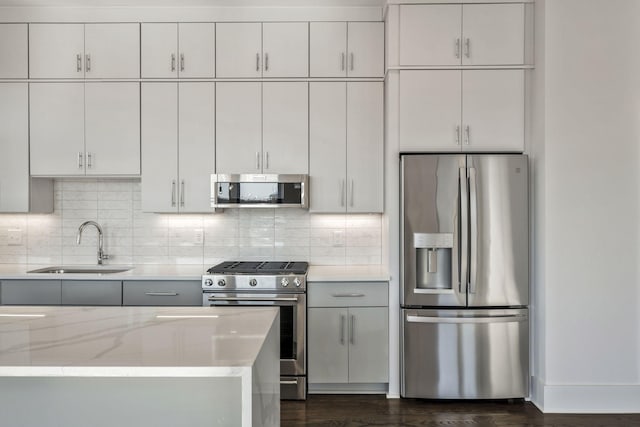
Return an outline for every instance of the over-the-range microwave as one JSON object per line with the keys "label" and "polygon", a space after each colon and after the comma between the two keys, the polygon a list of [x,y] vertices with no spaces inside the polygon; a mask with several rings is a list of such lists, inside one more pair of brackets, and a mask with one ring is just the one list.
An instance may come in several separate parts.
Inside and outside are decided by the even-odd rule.
{"label": "over-the-range microwave", "polygon": [[308,208],[308,175],[280,174],[211,174],[211,207],[216,208],[238,208],[291,207]]}

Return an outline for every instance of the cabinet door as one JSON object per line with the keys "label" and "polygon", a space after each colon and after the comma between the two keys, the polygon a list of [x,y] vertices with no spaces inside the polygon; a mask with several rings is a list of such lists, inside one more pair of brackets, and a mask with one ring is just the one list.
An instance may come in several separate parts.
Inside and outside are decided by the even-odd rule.
{"label": "cabinet door", "polygon": [[174,78],[178,76],[178,24],[172,23],[143,23],[141,26],[141,78]]}
{"label": "cabinet door", "polygon": [[463,75],[463,104],[464,150],[475,151],[513,151],[522,152],[524,147],[524,70],[464,70]]}
{"label": "cabinet door", "polygon": [[139,23],[128,23],[108,24],[85,24],[85,78],[91,78],[112,79],[125,78],[140,78],[140,34]]}
{"label": "cabinet door", "polygon": [[459,151],[462,137],[461,118],[462,99],[461,86],[461,70],[402,70],[400,74],[400,115],[399,119],[400,135],[400,151]]}
{"label": "cabinet door", "polygon": [[308,40],[309,34],[308,23],[263,23],[263,54],[264,58],[263,71],[263,77],[308,77],[309,55],[309,47]]}
{"label": "cabinet door", "polygon": [[216,172],[229,174],[246,173],[261,173],[262,169],[261,153],[262,147],[262,110],[261,106],[262,84],[257,82],[225,82],[216,84]]}
{"label": "cabinet door", "polygon": [[262,76],[262,23],[217,23],[216,28],[216,75],[219,78],[232,77],[246,78]]}
{"label": "cabinet door", "polygon": [[141,186],[141,207],[143,212],[178,212],[178,176],[177,172],[178,142],[178,85],[174,83],[142,83],[141,92],[142,115],[141,120],[142,169]]}
{"label": "cabinet door", "polygon": [[61,305],[91,306],[122,306],[122,281],[100,280],[63,280],[61,283]]}
{"label": "cabinet door", "polygon": [[349,354],[348,333],[348,308],[308,308],[307,324],[308,328],[308,383],[347,383],[349,378],[348,365]]}
{"label": "cabinet door", "polygon": [[206,82],[179,83],[179,140],[178,171],[180,185],[179,190],[179,211],[184,212],[199,212],[208,213],[212,212],[211,204],[210,175],[215,172],[215,131],[214,127],[215,119],[215,84]]}
{"label": "cabinet door", "polygon": [[388,339],[388,307],[362,307],[356,308],[350,307],[349,312],[349,383],[388,383],[388,367],[389,363],[388,350],[389,346]]}
{"label": "cabinet door", "polygon": [[86,83],[85,89],[86,145],[86,175],[140,175],[140,94],[139,83]]}
{"label": "cabinet door", "polygon": [[84,175],[84,83],[30,83],[30,165],[31,175],[49,176],[64,175]]}
{"label": "cabinet door", "polygon": [[29,208],[29,162],[28,87],[27,83],[0,83],[0,212],[27,212]]}
{"label": "cabinet door", "polygon": [[61,282],[58,280],[2,280],[0,284],[0,302],[4,305],[57,305],[61,304]]}
{"label": "cabinet door", "polygon": [[268,82],[263,84],[263,172],[281,174],[308,174],[308,84],[304,82]]}
{"label": "cabinet door", "polygon": [[512,65],[519,65],[524,63],[524,4],[479,4],[463,6],[463,29],[462,33],[464,45],[464,52],[462,60],[463,65],[491,65],[495,64]]}
{"label": "cabinet door", "polygon": [[213,78],[215,74],[215,23],[179,23],[179,52],[178,65],[180,78]]}
{"label": "cabinet door", "polygon": [[3,58],[0,62],[0,78],[28,78],[28,37],[27,24],[0,24],[0,58]]}
{"label": "cabinet door", "polygon": [[347,24],[343,22],[311,22],[310,25],[310,77],[346,77],[346,56]]}
{"label": "cabinet door", "polygon": [[153,281],[136,280],[134,281],[123,281],[123,306],[202,306],[202,289],[200,280],[168,281]]}
{"label": "cabinet door", "polygon": [[29,74],[31,78],[84,78],[84,24],[30,24],[29,35]]}
{"label": "cabinet door", "polygon": [[400,5],[400,64],[407,66],[425,65],[429,66],[448,65],[460,65],[462,50],[461,30],[462,16],[462,5]]}
{"label": "cabinet door", "polygon": [[384,23],[380,22],[350,22],[348,25],[348,77],[384,77]]}
{"label": "cabinet door", "polygon": [[383,212],[383,123],[384,119],[383,82],[355,82],[347,84],[347,212],[362,213]]}
{"label": "cabinet door", "polygon": [[309,162],[310,187],[314,189],[310,194],[310,200],[309,211],[314,212],[346,212],[346,131],[347,123],[346,100],[347,82],[310,82],[309,87],[309,147],[310,151]]}

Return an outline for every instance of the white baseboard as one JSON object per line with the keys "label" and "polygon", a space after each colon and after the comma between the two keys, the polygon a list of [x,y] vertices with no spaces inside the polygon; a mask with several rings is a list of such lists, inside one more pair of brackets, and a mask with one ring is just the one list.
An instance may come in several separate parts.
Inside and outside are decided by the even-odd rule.
{"label": "white baseboard", "polygon": [[539,381],[535,381],[532,393],[532,402],[545,413],[640,413],[640,384],[620,385],[546,385]]}

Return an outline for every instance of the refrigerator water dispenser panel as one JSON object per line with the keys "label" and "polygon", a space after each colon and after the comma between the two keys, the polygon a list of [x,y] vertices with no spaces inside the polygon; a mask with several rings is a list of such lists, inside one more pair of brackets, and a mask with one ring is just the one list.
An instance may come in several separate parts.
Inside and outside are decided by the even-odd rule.
{"label": "refrigerator water dispenser panel", "polygon": [[413,233],[413,246],[416,252],[416,287],[415,292],[420,292],[420,290],[451,290],[452,286],[451,274],[452,272],[452,253],[454,242],[453,233]]}

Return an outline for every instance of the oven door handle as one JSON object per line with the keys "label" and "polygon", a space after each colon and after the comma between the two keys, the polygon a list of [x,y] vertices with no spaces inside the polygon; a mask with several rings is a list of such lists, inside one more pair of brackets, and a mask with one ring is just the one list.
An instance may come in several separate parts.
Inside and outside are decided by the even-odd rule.
{"label": "oven door handle", "polygon": [[286,302],[297,302],[299,298],[295,297],[272,297],[268,298],[252,297],[219,297],[211,296],[207,299],[212,302],[219,301],[250,301],[267,302],[271,301]]}

